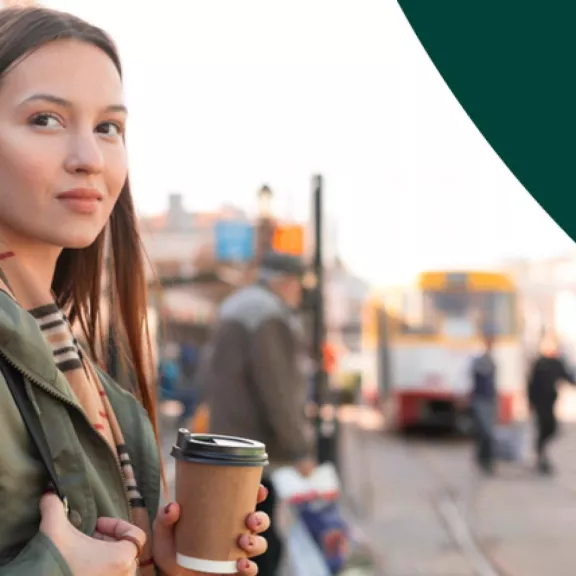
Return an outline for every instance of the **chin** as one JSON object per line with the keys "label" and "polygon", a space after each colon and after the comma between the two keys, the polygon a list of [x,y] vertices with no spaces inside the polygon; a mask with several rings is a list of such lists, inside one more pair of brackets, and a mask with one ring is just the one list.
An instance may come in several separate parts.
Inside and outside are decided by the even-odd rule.
{"label": "chin", "polygon": [[92,245],[96,241],[96,237],[89,240],[80,239],[72,241],[67,242],[62,244],[62,248],[66,249],[70,249],[79,250],[84,249]]}
{"label": "chin", "polygon": [[62,231],[55,237],[51,238],[51,243],[65,249],[83,249],[92,245],[96,240],[100,234],[101,230],[92,231],[88,229],[83,230],[67,231]]}

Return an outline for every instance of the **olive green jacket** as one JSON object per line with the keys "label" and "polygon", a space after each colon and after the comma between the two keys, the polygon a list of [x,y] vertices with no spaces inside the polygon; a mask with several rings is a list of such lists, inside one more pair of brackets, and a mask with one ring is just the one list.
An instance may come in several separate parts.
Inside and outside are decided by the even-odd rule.
{"label": "olive green jacket", "polygon": [[[33,317],[17,305],[9,296],[0,291],[0,355],[24,375],[27,392],[38,412],[45,431],[62,488],[69,500],[71,523],[87,535],[93,534],[98,516],[107,516],[130,520],[130,510],[122,476],[114,453],[85,417],[63,374],[57,370],[52,353]],[[51,541],[39,531],[39,501],[48,483],[47,473],[32,447],[30,438],[4,379],[0,373],[0,576],[72,576],[70,569]],[[152,524],[159,504],[160,478],[160,464],[152,427],[145,411],[132,395],[101,374],[101,379],[124,435],[140,490],[145,499]]]}

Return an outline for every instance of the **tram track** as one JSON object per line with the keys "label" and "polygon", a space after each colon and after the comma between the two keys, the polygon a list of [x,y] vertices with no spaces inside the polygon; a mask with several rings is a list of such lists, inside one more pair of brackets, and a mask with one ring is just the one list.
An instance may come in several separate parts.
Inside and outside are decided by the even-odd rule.
{"label": "tram track", "polygon": [[433,508],[438,515],[439,519],[475,576],[513,576],[502,569],[492,555],[485,544],[475,535],[470,521],[479,489],[483,480],[470,465],[470,471],[466,476],[463,484],[456,485],[453,477],[447,475],[439,458],[438,447],[431,439],[424,439],[417,442],[409,441],[405,444],[406,452],[425,469],[425,473],[434,479],[434,489],[431,494]]}
{"label": "tram track", "polygon": [[368,419],[359,410],[342,419],[342,453],[346,456],[342,468],[344,485],[384,569],[376,573],[380,576],[533,576],[543,574],[570,574],[572,547],[569,535],[573,531],[576,514],[576,468],[573,457],[576,440],[576,401],[571,414],[559,413],[562,424],[558,442],[553,445],[551,457],[558,467],[554,478],[542,478],[535,472],[532,455],[533,430],[527,421],[522,462],[499,462],[495,478],[487,478],[478,471],[474,461],[472,444],[452,437],[393,433],[381,422],[367,423]]}

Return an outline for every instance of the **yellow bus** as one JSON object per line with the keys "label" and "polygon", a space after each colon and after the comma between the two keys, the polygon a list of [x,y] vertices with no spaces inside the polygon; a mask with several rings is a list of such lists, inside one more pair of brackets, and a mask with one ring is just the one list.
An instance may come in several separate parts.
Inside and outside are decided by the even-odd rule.
{"label": "yellow bus", "polygon": [[517,307],[517,291],[512,279],[504,273],[481,271],[428,271],[420,274],[412,285],[386,289],[372,296],[366,303],[362,322],[363,342],[363,371],[362,394],[366,402],[379,405],[392,428],[401,429],[421,424],[455,427],[465,432],[471,425],[468,398],[471,386],[470,369],[474,357],[481,353],[485,335],[489,334],[493,341],[493,353],[497,367],[497,382],[499,398],[499,418],[502,424],[516,419],[524,408],[523,401],[524,378],[520,322]]}

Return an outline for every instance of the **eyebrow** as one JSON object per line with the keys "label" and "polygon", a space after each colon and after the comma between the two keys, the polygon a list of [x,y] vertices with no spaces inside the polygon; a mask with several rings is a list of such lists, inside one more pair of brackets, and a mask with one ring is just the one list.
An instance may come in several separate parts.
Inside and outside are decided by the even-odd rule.
{"label": "eyebrow", "polygon": [[[73,106],[72,102],[60,97],[51,94],[39,93],[31,96],[24,100],[23,104],[35,101],[42,101],[49,102],[56,105],[67,108],[72,108]],[[127,113],[127,109],[125,105],[121,104],[114,104],[106,107],[105,110],[107,112],[118,112]]]}

